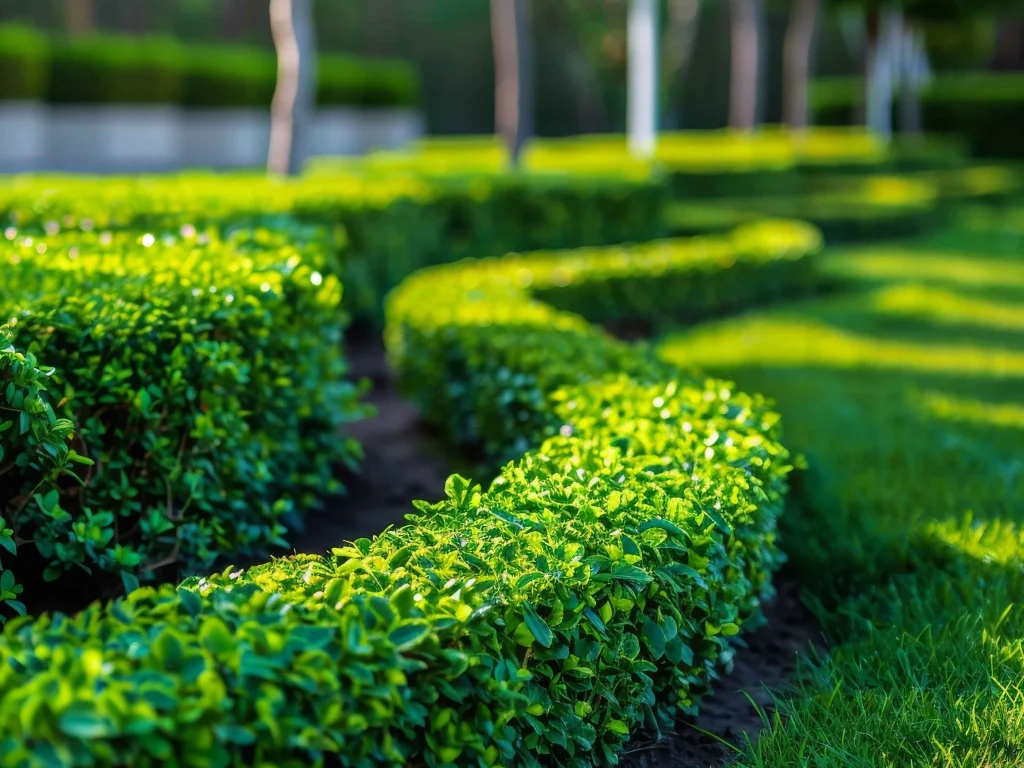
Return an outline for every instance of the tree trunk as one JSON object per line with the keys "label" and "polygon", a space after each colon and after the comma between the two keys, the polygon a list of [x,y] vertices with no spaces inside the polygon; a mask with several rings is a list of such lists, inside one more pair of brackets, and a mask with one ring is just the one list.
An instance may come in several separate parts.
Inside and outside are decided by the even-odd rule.
{"label": "tree trunk", "polygon": [[532,53],[529,33],[526,0],[491,0],[491,24],[495,77],[495,132],[506,139],[514,163],[518,163],[521,150],[532,131]]}
{"label": "tree trunk", "polygon": [[[700,23],[702,5],[700,0],[677,0],[669,3],[668,24],[665,35],[665,52],[663,57],[667,82],[680,85],[689,69],[695,47],[695,42]],[[680,113],[678,99],[671,101],[671,128],[677,129],[683,127],[683,117]],[[662,97],[669,101],[677,91],[673,88]],[[661,119],[663,127],[669,115],[665,115]]]}
{"label": "tree trunk", "polygon": [[743,130],[752,130],[757,123],[761,72],[761,22],[763,14],[763,0],[730,0],[730,20],[731,32],[730,51],[731,57],[729,121],[730,127]]}
{"label": "tree trunk", "polygon": [[271,0],[270,9],[271,29],[278,57],[278,69],[277,84],[272,103],[272,124],[267,166],[269,172],[280,174],[298,174],[305,158],[305,134],[312,118],[315,104],[316,78],[316,53],[311,0]]}
{"label": "tree trunk", "polygon": [[869,40],[866,59],[866,103],[867,125],[870,130],[887,140],[892,137],[892,110],[895,80],[899,69],[899,58],[903,35],[903,24],[902,13],[898,8],[891,7],[882,11],[873,29],[869,31]]}
{"label": "tree trunk", "polygon": [[901,57],[899,103],[900,113],[900,129],[903,134],[912,135],[920,135],[923,131],[923,123],[921,99],[921,88],[927,80],[930,73],[922,33],[910,24],[905,29]]}
{"label": "tree trunk", "polygon": [[73,36],[86,36],[92,34],[95,30],[95,8],[93,0],[65,0],[65,14],[68,31]]}
{"label": "tree trunk", "polygon": [[628,128],[630,151],[640,157],[652,157],[656,147],[658,92],[658,6],[655,0],[631,0],[628,22]]}
{"label": "tree trunk", "polygon": [[811,55],[815,34],[817,18],[820,0],[796,0],[793,6],[784,44],[784,74],[783,113],[784,121],[791,128],[797,130],[805,130],[809,123],[809,107],[808,98],[811,69]]}
{"label": "tree trunk", "polygon": [[244,40],[247,23],[247,16],[245,8],[245,0],[224,0],[224,7],[221,19],[221,37],[226,40],[237,41]]}
{"label": "tree trunk", "polygon": [[128,32],[134,35],[144,35],[149,32],[150,10],[148,4],[153,2],[153,0],[149,0],[149,3],[136,0],[122,0],[122,5],[126,28]]}

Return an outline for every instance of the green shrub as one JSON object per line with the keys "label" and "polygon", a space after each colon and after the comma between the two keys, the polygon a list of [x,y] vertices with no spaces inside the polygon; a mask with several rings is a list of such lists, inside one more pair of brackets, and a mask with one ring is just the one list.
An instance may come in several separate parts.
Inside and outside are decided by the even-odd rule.
{"label": "green shrub", "polygon": [[193,45],[188,47],[184,63],[184,80],[182,88],[182,104],[187,107],[204,108],[259,107],[269,108],[276,85],[276,58],[273,52],[261,48],[215,45],[203,46]]}
{"label": "green shrub", "polygon": [[130,37],[102,34],[88,37],[55,39],[51,46],[51,61],[47,97],[50,102],[60,104],[177,104],[181,98],[186,55],[180,45],[173,39],[157,37]]}
{"label": "green shrub", "polygon": [[32,27],[19,24],[0,24],[0,101],[13,100],[33,100],[42,98],[46,91],[47,75],[49,64],[48,42],[44,35]]}
{"label": "green shrub", "polygon": [[[675,233],[682,235],[725,231],[742,223],[769,217],[801,218],[821,229],[827,242],[844,242],[868,239],[908,237],[935,229],[941,221],[937,183],[941,180],[951,185],[953,179],[968,180],[964,173],[957,171],[945,175],[923,174],[913,178],[902,176],[813,176],[806,181],[803,193],[790,196],[735,198],[703,203],[678,202],[669,209],[668,219]],[[992,187],[1006,180],[976,178],[973,183],[978,186],[987,181]]]}
{"label": "green shrub", "polygon": [[25,519],[52,506],[58,480],[64,472],[73,475],[68,466],[75,463],[90,464],[70,446],[74,435],[72,422],[59,417],[46,388],[47,379],[53,375],[53,369],[39,368],[35,356],[18,351],[13,344],[12,325],[0,325],[0,493],[0,572],[0,626],[8,619],[5,610],[21,615],[25,613],[25,605],[17,598],[22,590],[9,563],[4,569],[2,559],[16,554],[16,541],[24,535]]}
{"label": "green shrub", "polygon": [[[707,261],[701,243],[677,247],[667,262],[651,257],[639,265],[613,256],[589,273],[552,255],[469,262],[423,271],[393,293],[389,303],[389,343],[407,383],[435,421],[452,425],[465,443],[485,428],[501,454],[522,442],[535,448],[504,468],[487,490],[454,475],[440,504],[420,503],[412,524],[335,551],[331,557],[300,556],[159,590],[143,589],[108,606],[96,605],[73,620],[58,616],[12,621],[0,639],[0,751],[13,760],[137,766],[204,761],[211,765],[385,765],[398,764],[508,766],[610,764],[635,728],[669,726],[678,711],[693,712],[719,667],[728,666],[735,652],[731,638],[756,616],[781,559],[774,534],[789,469],[775,416],[760,397],[749,397],[716,380],[679,381],[677,371],[524,293],[524,269],[537,270],[529,289],[589,284],[600,294],[616,281],[642,314],[649,298],[624,286],[649,274],[708,271],[705,287],[733,267],[727,255],[754,263],[798,262],[821,244],[813,229],[783,223],[750,228],[728,239],[702,244],[724,258]],[[501,418],[492,402],[470,423],[485,397],[502,401]]]}
{"label": "green shrub", "polygon": [[[931,133],[959,135],[967,142],[974,156],[991,158],[1016,158],[1022,155],[1015,127],[1021,121],[1024,101],[1024,77],[1017,73],[966,72],[938,74],[922,94],[924,128]],[[859,78],[828,78],[812,85],[812,105],[817,121],[829,124],[847,124],[853,122],[855,108],[863,102],[863,81]]]}
{"label": "green shrub", "polygon": [[254,175],[187,174],[182,176],[121,178],[62,177],[20,178],[0,188],[0,219],[34,235],[62,227],[177,233],[183,223],[203,229],[211,227],[230,230],[254,226],[295,226],[294,218],[322,229],[341,252],[329,252],[328,270],[343,279],[347,307],[359,321],[380,325],[383,295],[416,269],[461,258],[490,256],[507,252],[649,240],[666,234],[663,213],[668,191],[661,176],[561,176],[506,173],[478,179],[355,171],[345,174],[321,174],[296,181],[277,181]]}
{"label": "green shrub", "polygon": [[317,103],[322,106],[395,107],[416,106],[420,101],[420,82],[416,70],[407,63],[395,60],[362,59],[336,54],[322,54],[318,60],[318,74]]}
{"label": "green shrub", "polygon": [[357,458],[357,446],[337,436],[339,426],[359,414],[339,346],[345,318],[339,309],[340,286],[335,277],[322,274],[324,256],[299,236],[256,234],[222,241],[193,233],[177,241],[145,236],[78,233],[41,239],[10,234],[0,251],[5,277],[0,296],[5,313],[17,317],[16,344],[56,368],[46,382],[48,395],[79,428],[80,452],[97,463],[84,477],[84,488],[65,488],[24,512],[17,521],[21,538],[34,541],[49,580],[76,566],[97,574],[102,589],[111,587],[101,574],[124,575],[125,583],[208,570],[220,553],[241,557],[263,556],[283,543],[284,524],[334,488],[332,462]]}

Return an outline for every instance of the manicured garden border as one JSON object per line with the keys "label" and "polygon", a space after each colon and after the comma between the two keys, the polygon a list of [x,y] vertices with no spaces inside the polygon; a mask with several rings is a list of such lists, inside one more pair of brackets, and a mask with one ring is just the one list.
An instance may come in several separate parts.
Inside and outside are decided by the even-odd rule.
{"label": "manicured garden border", "polygon": [[[112,604],[94,606],[75,617],[50,616],[12,620],[0,639],[0,753],[13,764],[206,765],[358,765],[471,765],[608,764],[636,728],[668,726],[679,711],[691,712],[734,650],[729,638],[755,617],[781,559],[774,534],[789,469],[787,452],[778,442],[778,420],[762,398],[735,393],[726,382],[680,380],[678,371],[535,297],[594,297],[594,306],[650,311],[651,286],[664,287],[695,315],[804,289],[821,236],[805,225],[777,221],[744,228],[729,236],[593,253],[519,257],[438,267],[411,278],[389,301],[389,342],[412,395],[462,443],[482,442],[492,457],[526,448],[485,490],[455,475],[438,505],[422,504],[411,524],[321,557],[301,556],[160,589],[143,588]],[[737,270],[766,278],[736,280]]]}

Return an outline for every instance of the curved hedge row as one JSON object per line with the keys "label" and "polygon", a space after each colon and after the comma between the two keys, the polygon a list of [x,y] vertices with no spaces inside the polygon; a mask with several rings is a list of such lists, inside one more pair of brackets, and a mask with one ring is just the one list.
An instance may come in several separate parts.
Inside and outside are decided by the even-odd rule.
{"label": "curved hedge row", "polygon": [[334,551],[329,558],[301,556],[157,590],[146,587],[108,606],[95,605],[78,616],[12,620],[0,639],[0,753],[12,765],[323,765],[370,766],[399,764],[509,766],[609,764],[635,728],[669,725],[678,711],[690,711],[734,652],[729,638],[755,616],[781,558],[774,536],[789,467],[787,451],[779,444],[777,418],[763,399],[734,392],[721,381],[679,381],[676,370],[606,335],[578,316],[558,310],[527,292],[623,301],[636,313],[646,312],[649,286],[670,286],[681,301],[704,296],[701,311],[712,311],[740,285],[730,275],[737,264],[768,278],[741,283],[751,300],[804,286],[805,263],[821,244],[817,232],[802,225],[769,222],[727,237],[607,251],[594,260],[542,255],[455,264],[418,273],[390,298],[388,334],[392,352],[410,390],[433,420],[450,425],[463,443],[484,442],[494,457],[522,446],[534,448],[505,467],[486,490],[454,475],[440,504],[420,503],[412,524]]}

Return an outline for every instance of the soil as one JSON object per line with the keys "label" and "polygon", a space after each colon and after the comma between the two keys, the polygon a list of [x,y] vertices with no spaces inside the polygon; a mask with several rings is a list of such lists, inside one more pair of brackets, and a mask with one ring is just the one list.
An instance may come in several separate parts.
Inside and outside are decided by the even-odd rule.
{"label": "soil", "polygon": [[[376,407],[377,415],[352,425],[348,433],[364,445],[365,457],[360,474],[340,473],[348,495],[329,501],[321,511],[308,517],[305,532],[294,539],[296,552],[323,552],[356,538],[373,536],[389,526],[403,524],[405,515],[413,511],[412,499],[438,500],[446,479],[461,464],[425,424],[414,407],[401,398],[386,363],[383,346],[379,338],[360,334],[350,341],[348,353],[354,377],[371,379],[373,388],[368,400]],[[694,729],[693,725],[733,745],[745,746],[747,737],[754,740],[762,725],[762,716],[750,701],[769,713],[774,702],[769,691],[783,688],[796,670],[798,654],[823,645],[816,622],[801,602],[799,584],[785,572],[776,577],[777,597],[765,610],[767,621],[763,628],[743,637],[747,647],[738,651],[733,671],[715,685],[715,695],[702,703],[700,716],[694,722],[680,721],[675,732],[657,741],[638,737],[623,755],[622,764],[631,768],[717,768],[726,764],[737,754],[723,743]],[[641,329],[615,328],[616,335],[635,335],[641,334]]]}
{"label": "soil", "polygon": [[422,499],[436,501],[442,498],[445,480],[457,467],[450,451],[428,427],[414,407],[400,396],[394,379],[387,365],[383,344],[379,337],[361,334],[349,342],[347,353],[353,378],[371,380],[372,390],[366,401],[375,407],[376,415],[351,425],[346,433],[362,444],[365,456],[358,474],[340,469],[339,478],[346,488],[345,495],[328,500],[321,509],[306,516],[305,531],[294,538],[294,551],[306,553],[323,553],[357,538],[374,536],[388,527],[404,525],[406,515],[415,512],[412,501]]}

